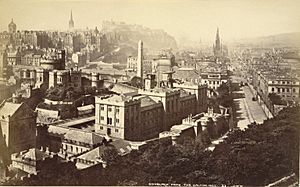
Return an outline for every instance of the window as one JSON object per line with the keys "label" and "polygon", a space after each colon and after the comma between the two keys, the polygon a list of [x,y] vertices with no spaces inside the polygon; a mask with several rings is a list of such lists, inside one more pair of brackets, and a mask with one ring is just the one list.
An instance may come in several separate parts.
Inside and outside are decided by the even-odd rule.
{"label": "window", "polygon": [[278,93],[280,93],[280,88],[277,88]]}
{"label": "window", "polygon": [[104,111],[104,106],[101,105],[101,110]]}
{"label": "window", "polygon": [[111,125],[112,123],[112,118],[109,118],[108,116],[107,120],[107,124]]}
{"label": "window", "polygon": [[296,92],[296,90],[297,89],[293,88],[293,92]]}
{"label": "window", "polygon": [[119,123],[119,119],[116,118],[116,123]]}
{"label": "window", "polygon": [[211,84],[211,81],[209,81],[209,84]]}
{"label": "window", "polygon": [[118,133],[119,132],[118,129],[115,129],[115,132]]}
{"label": "window", "polygon": [[102,116],[99,118],[102,120],[104,120],[104,117]]}
{"label": "window", "polygon": [[289,88],[286,88],[286,92],[290,92]]}
{"label": "window", "polygon": [[110,106],[108,106],[108,111],[111,112],[112,111],[112,107]]}
{"label": "window", "polygon": [[213,81],[213,84],[215,84],[215,81]]}
{"label": "window", "polygon": [[274,88],[273,86],[271,89],[271,90],[273,93],[275,89]]}
{"label": "window", "polygon": [[78,154],[78,147],[76,147],[76,151]]}
{"label": "window", "polygon": [[285,81],[282,81],[282,84],[285,84]]}
{"label": "window", "polygon": [[116,107],[116,113],[119,113],[119,107]]}
{"label": "window", "polygon": [[219,81],[217,81],[217,84],[219,84]]}
{"label": "window", "polygon": [[285,88],[282,88],[282,92],[285,92]]}
{"label": "window", "polygon": [[100,126],[100,130],[103,130],[103,126]]}

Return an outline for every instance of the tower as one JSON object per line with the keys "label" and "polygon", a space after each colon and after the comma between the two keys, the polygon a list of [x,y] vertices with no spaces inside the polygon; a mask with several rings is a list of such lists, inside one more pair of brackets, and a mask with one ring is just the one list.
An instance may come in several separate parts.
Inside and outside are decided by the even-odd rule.
{"label": "tower", "polygon": [[8,26],[8,29],[9,33],[16,33],[16,25],[13,21],[13,19],[12,19]]}
{"label": "tower", "polygon": [[222,54],[221,43],[219,33],[219,28],[217,28],[216,39],[215,38],[215,43],[213,48],[214,54],[216,57],[220,57]]}
{"label": "tower", "polygon": [[137,66],[137,76],[143,78],[143,42],[140,40],[138,43],[138,51]]}
{"label": "tower", "polygon": [[69,29],[73,29],[74,27],[74,23],[72,14],[72,10],[71,9],[71,14],[69,22]]}

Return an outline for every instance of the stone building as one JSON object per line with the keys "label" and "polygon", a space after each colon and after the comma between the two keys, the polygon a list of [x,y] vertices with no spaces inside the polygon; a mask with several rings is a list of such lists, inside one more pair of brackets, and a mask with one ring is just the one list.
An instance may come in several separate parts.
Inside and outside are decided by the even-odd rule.
{"label": "stone building", "polygon": [[17,49],[9,48],[7,52],[7,62],[9,66],[11,66],[20,65],[21,63],[21,54],[19,50]]}
{"label": "stone building", "polygon": [[45,150],[40,150],[35,148],[31,148],[31,149],[20,151],[22,152],[14,153],[11,157],[12,163],[10,167],[16,168],[29,174],[37,175],[43,170],[44,170],[51,165],[55,165],[59,163],[59,160],[57,154],[49,152],[49,150],[43,151]]}
{"label": "stone building", "polygon": [[17,96],[13,96],[12,102],[2,102],[0,110],[0,119],[1,127],[4,139],[9,152],[9,154],[25,150],[31,148],[35,147],[36,141],[36,114],[27,104],[19,102],[20,98]]}
{"label": "stone building", "polygon": [[61,70],[65,69],[65,50],[48,49],[46,53],[47,54],[42,55],[42,57],[40,63],[40,64],[43,69],[56,70]]}
{"label": "stone building", "polygon": [[200,72],[201,80],[201,84],[204,84],[208,86],[208,88],[212,89],[216,89],[222,85],[223,83],[227,83],[229,78],[227,71],[223,66],[215,63],[210,63],[206,68],[202,69],[201,74]]}
{"label": "stone building", "polygon": [[287,73],[282,72],[262,71],[255,71],[253,74],[253,84],[256,89],[258,94],[261,96],[264,101],[268,100],[269,93],[273,93],[279,95],[283,100],[290,101],[294,101],[299,102],[300,94],[300,82],[297,78],[287,74]]}
{"label": "stone building", "polygon": [[115,137],[128,140],[138,140],[140,137],[140,115],[141,99],[133,99],[124,95],[111,95],[113,96],[100,97],[96,97],[95,100],[96,107],[95,112],[95,131],[101,134],[108,135],[112,137]]}
{"label": "stone building", "polygon": [[0,80],[6,80],[8,77],[8,67],[7,58],[7,54],[6,50],[0,49]]}

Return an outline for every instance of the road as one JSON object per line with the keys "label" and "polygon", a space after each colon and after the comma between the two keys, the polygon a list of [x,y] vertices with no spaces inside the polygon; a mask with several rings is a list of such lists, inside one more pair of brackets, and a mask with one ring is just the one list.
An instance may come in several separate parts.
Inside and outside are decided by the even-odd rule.
{"label": "road", "polygon": [[[261,106],[258,102],[259,101],[252,101],[253,95],[249,86],[243,86],[239,91],[235,91],[233,92],[237,97],[234,98],[234,102],[236,106],[236,113],[237,127],[243,130],[248,127],[249,123],[255,122],[259,124],[263,123],[263,121],[268,118],[267,117]],[[240,81],[246,82],[243,78],[235,76],[232,76],[232,81],[237,83],[242,82]]]}

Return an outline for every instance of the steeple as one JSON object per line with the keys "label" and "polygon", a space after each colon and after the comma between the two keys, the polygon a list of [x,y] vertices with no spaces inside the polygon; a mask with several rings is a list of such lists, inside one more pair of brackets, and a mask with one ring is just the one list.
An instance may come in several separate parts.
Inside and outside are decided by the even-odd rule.
{"label": "steeple", "polygon": [[221,45],[219,33],[219,28],[217,28],[216,38],[215,45],[216,49],[219,50],[221,49]]}
{"label": "steeple", "polygon": [[70,20],[73,21],[72,10],[71,11],[71,16]]}
{"label": "steeple", "polygon": [[215,58],[216,57],[221,57],[222,55],[222,51],[221,42],[219,34],[219,28],[217,27],[216,37],[215,42],[213,46],[213,50]]}
{"label": "steeple", "polygon": [[72,14],[72,10],[71,9],[71,14],[69,22],[69,29],[73,29],[74,27],[74,23]]}

